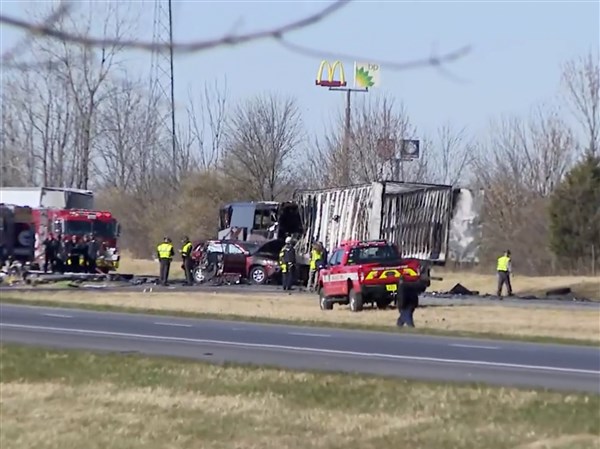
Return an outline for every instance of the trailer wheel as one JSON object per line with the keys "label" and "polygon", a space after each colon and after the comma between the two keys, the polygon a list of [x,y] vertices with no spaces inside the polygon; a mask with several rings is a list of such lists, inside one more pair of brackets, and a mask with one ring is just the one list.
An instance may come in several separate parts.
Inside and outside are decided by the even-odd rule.
{"label": "trailer wheel", "polygon": [[357,292],[353,289],[352,288],[349,292],[349,303],[351,311],[355,312],[359,312],[363,310],[363,305],[364,307],[362,296],[361,294]]}

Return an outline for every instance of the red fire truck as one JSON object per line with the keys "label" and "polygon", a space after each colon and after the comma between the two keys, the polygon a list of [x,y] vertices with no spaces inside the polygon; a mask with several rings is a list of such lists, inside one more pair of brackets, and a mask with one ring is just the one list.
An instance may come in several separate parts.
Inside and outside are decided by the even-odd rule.
{"label": "red fire truck", "polygon": [[44,256],[44,248],[43,243],[50,233],[60,234],[63,240],[70,239],[74,236],[81,237],[85,235],[94,234],[101,247],[100,254],[97,260],[97,267],[105,272],[117,270],[119,265],[120,257],[117,246],[117,241],[119,234],[119,224],[109,211],[94,211],[82,209],[67,209],[33,208],[33,214],[35,229],[35,259],[40,266],[43,262]]}

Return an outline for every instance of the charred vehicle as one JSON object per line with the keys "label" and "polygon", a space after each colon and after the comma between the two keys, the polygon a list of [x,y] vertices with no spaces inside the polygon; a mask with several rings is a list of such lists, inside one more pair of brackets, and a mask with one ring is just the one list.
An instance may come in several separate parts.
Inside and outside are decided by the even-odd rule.
{"label": "charred vehicle", "polygon": [[264,242],[258,242],[234,240],[210,240],[202,242],[195,242],[193,249],[192,256],[195,262],[194,273],[195,282],[202,283],[220,276],[229,279],[243,279],[254,284],[261,285],[273,282],[278,282],[280,275],[278,261],[278,254],[284,244],[282,240],[272,240]]}
{"label": "charred vehicle", "polygon": [[298,239],[303,233],[302,223],[298,205],[294,202],[267,202],[238,202],[227,204],[220,209],[218,238],[223,240],[254,241],[265,242],[271,240],[284,240],[288,235]]}
{"label": "charred vehicle", "polygon": [[444,265],[451,255],[457,261],[477,262],[480,228],[479,213],[483,192],[476,192],[447,185],[386,181],[329,189],[296,191],[294,199],[299,206],[304,231],[296,246],[297,254],[303,259],[302,264],[307,265],[312,241],[321,241],[329,253],[346,240],[385,240],[397,246],[402,257],[415,259],[437,265]]}

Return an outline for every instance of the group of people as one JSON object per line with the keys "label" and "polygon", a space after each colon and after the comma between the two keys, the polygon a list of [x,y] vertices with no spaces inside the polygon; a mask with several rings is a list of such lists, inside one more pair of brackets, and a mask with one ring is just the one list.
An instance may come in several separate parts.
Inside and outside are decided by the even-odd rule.
{"label": "group of people", "polygon": [[[171,263],[175,254],[174,247],[171,238],[165,235],[162,242],[157,247],[157,256],[159,263],[159,281],[160,285],[167,286],[169,277]],[[193,246],[189,238],[186,235],[182,240],[182,246],[179,252],[180,252],[182,259],[182,263],[181,267],[184,271],[186,279],[185,285],[191,286],[194,282],[192,273],[193,269],[192,248]]]}
{"label": "group of people", "polygon": [[97,273],[97,260],[100,250],[100,245],[93,234],[78,236],[73,235],[70,239],[59,234],[51,234],[43,241],[44,251],[44,273],[51,272]]}
{"label": "group of people", "polygon": [[[282,276],[282,286],[284,291],[291,291],[296,280],[297,276],[297,269],[296,252],[293,243],[293,238],[288,236],[285,240],[285,243],[279,254],[279,264]],[[319,271],[326,266],[327,253],[322,242],[314,242],[311,249],[309,268],[309,277],[307,287],[310,292],[315,291],[318,281],[318,275]]]}

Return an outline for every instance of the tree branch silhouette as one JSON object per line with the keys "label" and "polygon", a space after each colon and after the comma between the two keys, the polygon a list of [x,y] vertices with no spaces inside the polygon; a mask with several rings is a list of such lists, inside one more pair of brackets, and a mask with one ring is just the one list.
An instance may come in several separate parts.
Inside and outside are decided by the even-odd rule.
{"label": "tree branch silhouette", "polygon": [[[337,0],[316,13],[274,28],[261,30],[243,34],[228,34],[222,37],[208,40],[184,43],[172,43],[173,51],[179,53],[191,53],[210,49],[222,46],[231,46],[243,44],[253,41],[268,39],[277,39],[288,33],[302,29],[315,24],[325,19],[349,4],[351,0]],[[23,30],[32,35],[48,37],[89,47],[102,47],[116,45],[132,50],[155,51],[165,51],[171,49],[171,44],[107,38],[98,38],[81,35],[59,30],[45,23],[37,24],[24,20],[0,14],[0,23]]]}

